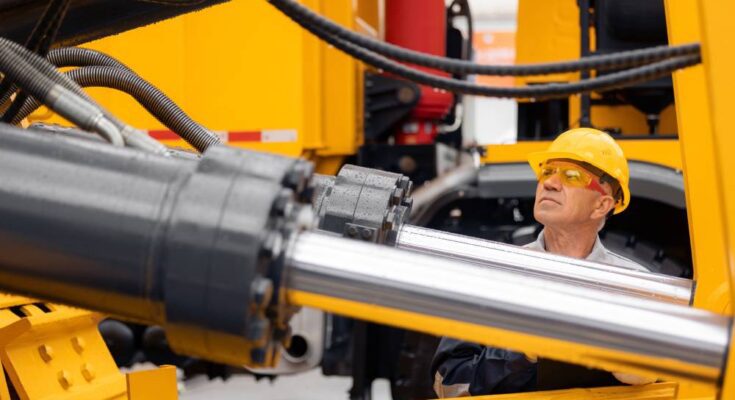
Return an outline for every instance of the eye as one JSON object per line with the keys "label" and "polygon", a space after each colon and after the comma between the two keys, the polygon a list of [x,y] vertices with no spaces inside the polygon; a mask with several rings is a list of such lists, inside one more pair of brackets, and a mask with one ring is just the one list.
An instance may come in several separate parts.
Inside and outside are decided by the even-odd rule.
{"label": "eye", "polygon": [[549,167],[545,167],[543,168],[542,168],[540,173],[542,178],[548,178],[554,175],[557,169]]}
{"label": "eye", "polygon": [[568,181],[575,182],[577,182],[581,181],[581,174],[579,171],[573,170],[569,169],[571,170],[566,170],[564,171],[565,177]]}

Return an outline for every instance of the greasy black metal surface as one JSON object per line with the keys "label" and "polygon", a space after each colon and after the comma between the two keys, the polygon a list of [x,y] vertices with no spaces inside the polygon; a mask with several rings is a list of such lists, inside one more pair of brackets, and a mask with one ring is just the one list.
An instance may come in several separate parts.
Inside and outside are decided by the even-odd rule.
{"label": "greasy black metal surface", "polygon": [[[73,0],[56,39],[56,44],[73,45],[115,34],[179,15],[199,10],[217,4],[225,2],[227,0],[170,0],[162,1],[140,0]],[[23,43],[40,17],[48,1],[44,0],[0,0],[0,36]]]}
{"label": "greasy black metal surface", "polygon": [[[578,0],[580,28],[580,53],[582,57],[586,57],[590,55],[590,0]],[[579,127],[591,127],[591,102],[589,93],[582,93],[580,96],[580,116]],[[586,80],[590,78],[590,73],[587,69],[580,71],[580,79]]]}
{"label": "greasy black metal surface", "polygon": [[569,98],[534,102],[518,102],[517,124],[518,140],[552,140],[561,133],[569,129]]}
{"label": "greasy black metal surface", "polygon": [[[664,0],[595,0],[594,5],[594,16],[596,53],[607,53],[668,44],[667,35]],[[674,102],[672,77],[665,77],[658,79],[630,86],[603,94],[602,102],[614,103],[621,101],[630,104],[646,115],[649,126],[649,134],[670,133],[658,131],[659,114],[668,106]]]}
{"label": "greasy black metal surface", "polygon": [[[177,190],[196,166],[195,162],[162,158],[87,140],[54,135],[44,135],[3,127],[0,133],[0,235],[0,264],[14,279],[3,279],[2,284],[8,289],[31,290],[22,286],[29,279],[67,284],[76,287],[89,287],[127,298],[149,298],[152,303],[163,300],[161,291],[145,284],[146,270],[156,263],[151,257],[155,252],[150,246],[162,236],[166,207],[161,206],[171,202],[171,194]],[[111,299],[101,298],[87,304],[114,312],[121,305]],[[155,315],[151,307],[132,308],[133,318],[148,319]],[[44,296],[61,300],[62,293],[49,293]]]}
{"label": "greasy black metal surface", "polygon": [[364,100],[365,107],[364,118],[364,131],[365,139],[369,141],[386,139],[397,125],[405,120],[419,101],[421,94],[419,86],[412,82],[366,71],[364,82],[365,87]]}
{"label": "greasy black metal surface", "polygon": [[383,243],[394,238],[398,228],[410,212],[411,204],[410,194],[412,183],[402,175],[350,165],[345,165],[334,180],[317,181],[322,187],[314,190],[321,194],[316,205],[319,219],[319,229],[362,240]]}
{"label": "greasy black metal surface", "polygon": [[288,222],[297,207],[294,191],[304,190],[311,171],[302,161],[219,146],[208,150],[201,160],[168,158],[82,139],[24,131],[2,125],[0,129],[0,285],[5,290],[81,306],[151,324],[184,326],[246,338],[254,341],[270,337],[281,321],[265,315],[273,290],[277,290],[281,245],[290,232]]}
{"label": "greasy black metal surface", "polygon": [[[188,177],[188,182],[176,194],[176,202],[170,214],[162,260],[166,265],[163,291],[166,296],[166,315],[168,322],[186,325],[203,325],[218,331],[241,335],[247,334],[253,316],[250,310],[254,295],[250,289],[257,279],[268,275],[268,264],[260,257],[263,244],[273,228],[271,210],[283,189],[281,182],[295,160],[240,151],[222,146],[216,146],[207,152],[198,165],[196,172]],[[252,175],[250,168],[255,165],[262,166]],[[286,189],[285,196],[289,200],[293,194]],[[264,159],[262,164],[255,162],[250,158]],[[266,332],[259,332],[254,335],[259,339]],[[271,168],[263,172],[263,163]],[[257,318],[265,319],[263,314]]]}
{"label": "greasy black metal surface", "polygon": [[358,149],[357,158],[357,164],[364,167],[373,168],[405,175],[416,185],[420,185],[446,172],[448,165],[455,165],[459,154],[455,149],[442,143],[437,143],[422,145],[402,145],[375,143],[363,145]]}

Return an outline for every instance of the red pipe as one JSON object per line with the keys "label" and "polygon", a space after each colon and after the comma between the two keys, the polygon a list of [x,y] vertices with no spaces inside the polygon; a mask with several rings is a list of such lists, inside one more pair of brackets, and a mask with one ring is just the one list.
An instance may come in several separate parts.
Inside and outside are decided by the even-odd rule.
{"label": "red pipe", "polygon": [[[439,56],[446,56],[446,35],[447,31],[446,10],[444,0],[386,0],[386,41],[393,44],[418,51]],[[438,124],[449,112],[454,100],[453,94],[445,91],[438,90],[421,85],[421,99],[412,113],[411,118],[396,134],[396,144],[428,144],[433,143],[436,137]],[[413,66],[412,67],[441,76],[450,76],[447,73],[423,67]]]}

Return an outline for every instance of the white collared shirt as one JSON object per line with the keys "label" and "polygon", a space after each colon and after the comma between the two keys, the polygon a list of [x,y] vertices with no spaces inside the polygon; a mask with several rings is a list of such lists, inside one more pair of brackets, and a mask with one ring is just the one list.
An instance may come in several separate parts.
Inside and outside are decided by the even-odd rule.
{"label": "white collared shirt", "polygon": [[[605,248],[598,235],[592,250],[584,260],[602,263],[644,272],[650,272],[649,269],[629,259],[614,253]],[[544,231],[542,230],[535,241],[524,246],[523,247],[542,252],[546,252],[544,236]]]}

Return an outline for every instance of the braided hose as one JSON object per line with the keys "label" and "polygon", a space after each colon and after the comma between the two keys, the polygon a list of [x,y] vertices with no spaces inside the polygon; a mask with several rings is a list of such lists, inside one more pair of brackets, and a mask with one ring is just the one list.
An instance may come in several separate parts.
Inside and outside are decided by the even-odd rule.
{"label": "braided hose", "polygon": [[51,50],[47,55],[47,59],[58,68],[67,67],[98,66],[102,66],[115,67],[132,71],[130,68],[118,60],[108,55],[101,52],[89,49],[76,47],[66,47]]}
{"label": "braided hose", "polygon": [[[91,65],[102,65],[129,69],[126,65],[107,55],[93,50],[74,47],[65,47],[58,49],[54,49],[49,52],[46,57],[49,62],[59,68],[66,67],[73,67]],[[65,79],[54,79],[57,73],[56,68],[53,68],[52,80],[90,101],[93,100],[83,91],[77,91],[75,86]],[[0,105],[5,104],[15,92],[18,88],[11,84],[9,79],[3,83],[8,88],[0,99]],[[52,68],[48,68],[47,64],[37,63],[33,63],[35,67],[39,68],[46,73],[50,73]],[[21,44],[13,42],[7,42],[16,53]],[[19,121],[16,115],[12,121]],[[21,57],[24,54],[18,53]]]}
{"label": "braided hose", "polygon": [[426,54],[377,40],[357,33],[343,27],[292,0],[268,0],[272,5],[307,30],[315,34],[320,31],[380,55],[403,62],[427,67],[461,75],[475,74],[480,75],[517,76],[544,75],[593,69],[602,70],[617,69],[648,64],[653,62],[675,57],[700,54],[700,46],[696,43],[674,46],[660,46],[611,54],[586,57],[579,60],[561,62],[506,66],[476,64],[470,61],[453,59]]}
{"label": "braided hose", "polygon": [[[87,101],[84,96],[80,96],[74,91],[61,84],[60,81],[65,81],[59,72],[46,60],[33,53],[16,43],[0,37],[0,70],[5,73],[7,79],[11,79],[16,85],[43,102],[66,118],[76,123],[83,128],[93,130],[115,145],[123,145],[124,141],[120,130],[104,117],[103,111],[94,103]],[[70,82],[78,91],[82,91],[79,87]]]}
{"label": "braided hose", "polygon": [[30,64],[39,71],[46,77],[52,81],[62,86],[90,102],[97,105],[92,98],[87,95],[82,89],[66,76],[57,70],[57,68],[46,59],[30,51],[18,43],[2,38],[0,38],[0,45],[6,46],[24,61]]}
{"label": "braided hose", "polygon": [[[701,60],[699,55],[681,56],[638,67],[601,76],[570,83],[554,83],[534,85],[519,87],[496,87],[480,85],[471,82],[438,76],[420,71],[406,66],[346,41],[319,29],[312,28],[312,33],[333,46],[351,56],[386,72],[391,73],[417,83],[461,94],[476,95],[503,98],[547,99],[554,98],[563,98],[572,94],[596,91],[606,91],[666,76],[676,70],[698,64]],[[302,24],[297,16],[293,16],[298,23]]]}
{"label": "braided hose", "polygon": [[[156,87],[130,71],[120,68],[105,66],[88,66],[66,72],[67,77],[82,87],[105,87],[120,90],[132,96],[163,124],[178,134],[198,151],[203,152],[211,146],[220,143],[219,137],[191,119],[181,108]],[[35,101],[26,101],[16,119],[19,121],[26,117],[41,105]]]}

